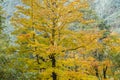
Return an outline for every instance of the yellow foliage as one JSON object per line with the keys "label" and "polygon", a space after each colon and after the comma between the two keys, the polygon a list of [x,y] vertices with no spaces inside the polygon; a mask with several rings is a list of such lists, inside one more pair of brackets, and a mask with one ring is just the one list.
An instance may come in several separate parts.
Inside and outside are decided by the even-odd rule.
{"label": "yellow foliage", "polygon": [[[96,59],[92,56],[90,56],[90,53],[94,52],[94,54],[98,53],[93,51],[97,50],[96,51],[103,53],[105,49],[106,50],[104,45],[102,44],[104,43],[114,52],[119,52],[120,47],[114,45],[112,44],[119,43],[120,39],[115,40],[110,37],[103,39],[102,42],[99,41],[103,36],[104,31],[86,30],[76,32],[69,29],[69,23],[75,22],[79,22],[83,24],[87,24],[95,22],[95,20],[88,19],[88,20],[84,19],[84,12],[80,11],[81,10],[89,8],[89,6],[86,0],[76,0],[69,2],[66,1],[68,0],[22,0],[23,4],[24,4],[28,7],[22,6],[16,6],[17,10],[14,15],[14,16],[11,20],[12,23],[15,27],[15,31],[14,33],[17,37],[17,42],[19,46],[18,51],[19,49],[18,53],[25,53],[32,54],[33,58],[34,61],[31,61],[27,60],[28,65],[30,65],[35,68],[37,68],[36,72],[39,72],[39,80],[51,80],[55,77],[52,76],[57,76],[57,80],[81,80],[79,79],[86,80],[98,80],[96,74],[96,69],[98,69],[99,75],[102,75],[102,71],[105,66],[111,67],[109,66],[113,65],[108,60],[101,62]],[[25,16],[21,17],[21,14]],[[34,63],[34,65],[31,64]]]}

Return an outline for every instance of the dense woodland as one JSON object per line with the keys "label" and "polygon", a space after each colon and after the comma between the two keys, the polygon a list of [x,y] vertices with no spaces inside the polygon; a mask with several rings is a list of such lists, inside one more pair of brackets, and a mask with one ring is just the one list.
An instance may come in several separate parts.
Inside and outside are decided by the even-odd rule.
{"label": "dense woodland", "polygon": [[[120,34],[114,31],[114,26],[112,26],[107,23],[96,14],[95,10],[91,8],[91,4],[92,4],[94,0],[21,0],[23,5],[16,6],[16,10],[10,19],[10,22],[14,29],[11,33],[6,33],[6,15],[5,17],[6,10],[3,10],[0,6],[0,80],[120,80]],[[4,2],[4,0],[1,0],[0,4]],[[12,35],[15,38],[11,38]]]}

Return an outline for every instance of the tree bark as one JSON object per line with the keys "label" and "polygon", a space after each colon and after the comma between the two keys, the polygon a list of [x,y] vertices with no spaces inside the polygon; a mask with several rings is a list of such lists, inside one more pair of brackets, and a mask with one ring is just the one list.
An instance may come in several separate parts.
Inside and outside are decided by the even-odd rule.
{"label": "tree bark", "polygon": [[104,69],[103,67],[103,73],[104,79],[108,78],[106,76],[107,69],[107,65]]}
{"label": "tree bark", "polygon": [[[56,66],[56,60],[54,54],[50,55],[49,58],[50,58],[52,63],[52,67],[55,68]],[[57,75],[53,70],[52,75],[53,80],[57,80]]]}
{"label": "tree bark", "polygon": [[52,72],[52,76],[53,80],[57,80],[57,76],[55,72]]}
{"label": "tree bark", "polygon": [[96,75],[99,79],[99,74],[97,66],[95,69],[96,73]]}

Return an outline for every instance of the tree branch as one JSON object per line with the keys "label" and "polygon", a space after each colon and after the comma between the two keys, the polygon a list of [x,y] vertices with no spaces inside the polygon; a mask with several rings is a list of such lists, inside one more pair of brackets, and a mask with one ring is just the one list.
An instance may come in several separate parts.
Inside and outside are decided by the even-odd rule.
{"label": "tree branch", "polygon": [[79,46],[79,47],[66,49],[64,50],[62,50],[62,52],[69,51],[76,50],[80,48],[83,48],[85,46]]}

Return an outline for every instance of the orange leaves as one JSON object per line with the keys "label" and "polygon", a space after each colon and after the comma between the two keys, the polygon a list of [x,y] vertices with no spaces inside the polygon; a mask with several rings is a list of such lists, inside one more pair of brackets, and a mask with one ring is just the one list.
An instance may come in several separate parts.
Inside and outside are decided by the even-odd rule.
{"label": "orange leaves", "polygon": [[56,46],[50,45],[47,50],[46,52],[48,56],[49,55],[55,53],[56,56],[63,56],[63,53],[61,52],[63,49],[63,47],[61,46]]}
{"label": "orange leaves", "polygon": [[32,32],[30,32],[26,34],[20,34],[18,37],[19,40],[24,40],[22,41],[27,40],[31,38],[32,38],[35,33],[33,30]]}
{"label": "orange leaves", "polygon": [[29,34],[22,34],[18,36],[19,41],[20,40],[24,40],[23,41],[31,37],[30,36]]}
{"label": "orange leaves", "polygon": [[102,63],[103,66],[108,66],[108,67],[112,66],[112,62],[109,60],[104,60]]}

